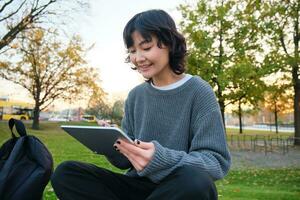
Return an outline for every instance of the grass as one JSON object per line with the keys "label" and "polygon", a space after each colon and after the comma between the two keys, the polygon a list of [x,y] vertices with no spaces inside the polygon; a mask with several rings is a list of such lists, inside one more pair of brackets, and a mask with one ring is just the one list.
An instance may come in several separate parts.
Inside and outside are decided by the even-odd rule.
{"label": "grass", "polygon": [[239,129],[227,128],[226,131],[227,131],[227,135],[236,135],[241,136],[245,135],[252,136],[258,135],[263,136],[270,136],[277,137],[275,136],[281,137],[279,136],[284,137],[293,136],[293,133],[287,132],[278,132],[280,133],[271,132],[268,130],[243,130],[243,133],[241,134],[239,133]]}
{"label": "grass", "polygon": [[[293,200],[300,199],[300,167],[293,169],[255,169],[233,170],[222,180],[216,182],[219,194],[219,200]],[[41,130],[37,131],[30,129],[30,124],[26,122],[27,129],[30,134],[35,135],[41,139],[52,153],[55,167],[60,163],[66,160],[77,160],[91,163],[118,172],[122,173],[122,171],[112,166],[103,156],[95,155],[74,139],[62,131],[59,126],[67,123],[61,123],[47,122],[45,123],[41,123]],[[11,136],[6,122],[0,122],[0,145]],[[50,184],[48,184],[43,195],[45,200],[55,200],[57,199]],[[78,123],[71,123],[78,125],[95,125],[95,124],[80,122]],[[266,132],[256,134],[269,134]],[[226,131],[230,133],[231,129]],[[248,134],[254,134],[253,131]]]}
{"label": "grass", "polygon": [[220,181],[217,181],[217,186],[220,197],[219,199],[224,200],[289,200],[293,200],[300,199],[300,169],[258,169],[260,170],[252,169],[246,170],[232,170],[226,177],[226,178]]}

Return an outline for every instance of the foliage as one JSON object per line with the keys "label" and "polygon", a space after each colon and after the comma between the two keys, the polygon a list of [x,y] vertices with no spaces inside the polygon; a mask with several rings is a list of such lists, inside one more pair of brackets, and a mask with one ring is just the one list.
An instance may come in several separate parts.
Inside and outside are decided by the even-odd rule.
{"label": "foliage", "polygon": [[273,113],[274,113],[274,117],[276,129],[276,132],[278,132],[278,126],[279,120],[278,115],[282,113],[287,113],[292,112],[293,108],[293,104],[291,86],[290,82],[288,82],[281,79],[287,79],[284,74],[284,76],[283,77],[278,79],[272,84],[268,86],[265,92],[264,107],[265,108]]}
{"label": "foliage", "polygon": [[[214,89],[220,105],[223,114],[226,106],[230,104],[238,104],[240,123],[241,123],[242,106],[253,107],[257,107],[258,103],[263,97],[266,82],[262,79],[266,77],[278,72],[290,74],[291,79],[287,78],[284,81],[290,81],[294,91],[294,103],[295,136],[300,138],[300,85],[299,50],[300,34],[299,30],[300,2],[296,0],[287,1],[271,0],[264,1],[248,0],[239,1],[227,0],[220,0],[214,1],[200,0],[194,5],[182,5],[178,8],[181,10],[184,19],[181,23],[182,28],[187,37],[190,48],[190,52],[187,62],[189,68],[188,72],[199,75],[210,83]],[[295,143],[300,145],[300,140]],[[272,90],[274,91],[275,85]]]}
{"label": "foliage", "polygon": [[[280,1],[279,0],[273,1],[269,0],[259,4],[259,10],[261,14],[260,19],[261,32],[265,34],[265,42],[266,46],[269,51],[264,60],[265,65],[272,65],[275,70],[285,73],[289,73],[292,77],[291,82],[294,92],[294,103],[295,137],[300,137],[300,85],[299,50],[300,34],[299,30],[300,20],[300,3],[298,0]],[[300,140],[296,140],[296,144],[300,145]]]}
{"label": "foliage", "polygon": [[81,9],[87,6],[87,0],[78,0],[74,1],[64,0],[0,0],[0,27],[1,31],[0,36],[0,50],[2,50],[6,47],[17,37],[19,33],[26,31],[31,28],[33,24],[49,23],[53,16],[58,18],[60,9],[57,9],[56,5],[64,5],[63,7],[70,9],[80,5]]}
{"label": "foliage", "polygon": [[88,102],[88,106],[86,110],[85,109],[85,113],[89,114],[94,115],[99,119],[109,119],[111,115],[111,109],[109,104],[107,104],[107,102],[106,97],[105,99],[106,93],[100,88],[96,88],[92,94]]}
{"label": "foliage", "polygon": [[111,115],[113,120],[114,120],[115,123],[120,125],[124,114],[124,101],[122,100],[119,100],[115,101],[112,107],[112,115]]}
{"label": "foliage", "polygon": [[106,99],[99,95],[102,95],[100,94],[94,93],[91,97],[89,102],[88,107],[85,112],[88,114],[91,114],[96,116],[101,119],[110,119],[112,123],[115,123],[120,126],[121,125],[121,121],[123,117],[124,113],[124,101],[122,100],[118,100],[113,103],[113,105],[110,105],[108,104]]}
{"label": "foliage", "polygon": [[38,28],[34,28],[30,32],[22,33],[22,38],[13,44],[14,49],[9,51],[8,58],[4,61],[0,62],[0,76],[24,87],[31,95],[35,102],[34,117],[34,121],[33,125],[38,129],[38,123],[39,111],[45,109],[55,100],[59,98],[71,101],[77,100],[89,95],[97,87],[96,82],[98,75],[97,71],[93,67],[88,67],[84,58],[86,50],[80,36],[74,36],[67,44],[63,44],[58,38],[56,31],[50,30],[45,30]]}
{"label": "foliage", "polygon": [[210,83],[215,90],[219,101],[224,101],[223,93],[229,81],[226,76],[227,72],[227,67],[230,62],[232,49],[228,43],[229,38],[233,36],[230,32],[232,29],[232,19],[229,18],[232,12],[232,1],[226,1],[226,3],[220,2],[215,3],[204,0],[200,0],[195,7],[188,5],[180,5],[179,9],[182,13],[183,19],[181,22],[181,26],[186,37],[189,48],[189,52],[187,62],[188,68],[188,72],[192,74],[198,75]]}
{"label": "foliage", "polygon": [[266,88],[264,103],[264,107],[268,109],[269,111],[274,112],[272,113],[277,112],[278,114],[283,113],[288,113],[292,111],[293,109],[293,104],[292,100],[293,96],[292,88],[290,82],[284,81],[289,79],[285,77],[282,78],[277,80]]}
{"label": "foliage", "polygon": [[210,83],[214,89],[219,102],[222,114],[224,119],[225,107],[230,104],[235,104],[251,106],[255,107],[262,97],[262,91],[264,87],[264,82],[260,80],[268,71],[263,69],[261,65],[257,60],[257,53],[262,51],[259,41],[261,36],[257,24],[258,16],[255,9],[256,6],[255,1],[237,1],[227,0],[215,1],[199,0],[195,6],[189,5],[182,5],[179,7],[184,18],[181,24],[182,29],[186,36],[189,47],[189,53],[187,61],[188,69],[189,73],[198,75]]}
{"label": "foliage", "polygon": [[36,22],[43,16],[44,16],[50,13],[46,9],[57,0],[40,1],[38,0],[33,0],[27,3],[26,0],[21,1],[13,0],[7,0],[0,3],[0,21],[1,29],[6,31],[3,32],[1,31],[0,42],[0,50],[6,46],[15,39],[18,34],[28,28],[31,24]]}
{"label": "foliage", "polygon": [[[262,76],[252,64],[255,63],[254,58],[252,61],[248,59],[241,59],[238,61],[236,61],[236,64],[228,69],[228,77],[230,77],[230,82],[226,92],[228,92],[228,95],[226,95],[226,99],[229,103],[226,105],[232,104],[237,105],[237,109],[233,109],[232,112],[236,114],[239,118],[240,133],[242,133],[242,115],[246,113],[246,107],[248,111],[251,110],[254,112],[258,110],[258,106],[259,102],[263,99],[263,94],[266,87],[264,81],[260,79]],[[245,107],[243,110],[243,106]]]}

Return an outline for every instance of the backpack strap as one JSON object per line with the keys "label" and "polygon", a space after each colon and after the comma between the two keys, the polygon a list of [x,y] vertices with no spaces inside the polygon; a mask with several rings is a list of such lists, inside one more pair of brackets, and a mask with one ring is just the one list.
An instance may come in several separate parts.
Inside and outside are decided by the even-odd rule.
{"label": "backpack strap", "polygon": [[22,121],[14,119],[15,118],[11,118],[8,123],[9,125],[10,130],[12,134],[12,137],[15,138],[16,138],[16,136],[13,132],[13,130],[14,124],[18,133],[21,137],[24,136],[26,136],[27,135],[25,127]]}

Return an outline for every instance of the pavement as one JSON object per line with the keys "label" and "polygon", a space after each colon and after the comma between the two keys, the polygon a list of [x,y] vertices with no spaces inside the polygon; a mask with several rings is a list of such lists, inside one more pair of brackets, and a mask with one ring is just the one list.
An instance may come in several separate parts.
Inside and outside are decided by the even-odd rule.
{"label": "pavement", "polygon": [[230,151],[232,158],[232,165],[231,169],[237,169],[260,168],[300,168],[300,147],[290,147],[287,153],[279,150],[265,153],[264,149],[259,151],[254,152],[250,150],[241,150],[233,149]]}

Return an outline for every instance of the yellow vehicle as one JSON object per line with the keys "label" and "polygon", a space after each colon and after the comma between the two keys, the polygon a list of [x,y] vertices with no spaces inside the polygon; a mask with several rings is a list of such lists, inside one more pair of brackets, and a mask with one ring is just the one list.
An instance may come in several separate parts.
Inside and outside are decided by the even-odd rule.
{"label": "yellow vehicle", "polygon": [[92,122],[96,122],[96,116],[94,115],[82,115],[81,118],[83,121]]}
{"label": "yellow vehicle", "polygon": [[0,100],[0,120],[8,120],[11,118],[13,118],[21,120],[27,120],[32,119],[33,113],[33,105],[28,103],[15,101],[11,101],[6,99],[2,100]]}

